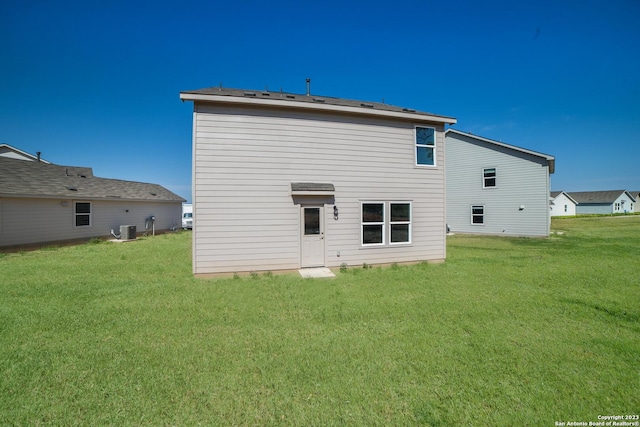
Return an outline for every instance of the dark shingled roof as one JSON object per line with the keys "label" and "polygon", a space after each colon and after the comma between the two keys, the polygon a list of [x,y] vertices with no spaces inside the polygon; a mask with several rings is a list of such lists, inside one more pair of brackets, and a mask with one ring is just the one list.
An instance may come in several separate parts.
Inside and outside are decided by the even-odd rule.
{"label": "dark shingled roof", "polygon": [[292,192],[301,192],[305,191],[310,192],[334,192],[335,188],[333,184],[329,183],[319,183],[297,182],[291,182],[291,188]]}
{"label": "dark shingled roof", "polygon": [[608,204],[612,203],[623,193],[625,193],[625,190],[613,190],[609,191],[599,191],[577,192],[570,192],[568,193],[574,200],[580,204],[598,203],[599,204]]}
{"label": "dark shingled roof", "polygon": [[155,184],[95,177],[91,168],[55,165],[34,161],[29,161],[0,157],[0,196],[11,197],[64,198],[85,199],[157,201],[162,202],[170,201],[185,202],[183,198],[159,185]]}
{"label": "dark shingled roof", "polygon": [[364,101],[352,100],[340,98],[314,95],[297,94],[278,91],[268,91],[236,89],[219,87],[212,87],[203,89],[183,91],[180,94],[205,95],[224,96],[256,99],[265,100],[273,100],[286,101],[294,103],[305,103],[331,105],[360,108],[364,110],[378,110],[402,113],[406,113],[436,117],[444,119],[448,122],[455,123],[455,119],[447,116],[439,115],[391,105],[383,103]]}

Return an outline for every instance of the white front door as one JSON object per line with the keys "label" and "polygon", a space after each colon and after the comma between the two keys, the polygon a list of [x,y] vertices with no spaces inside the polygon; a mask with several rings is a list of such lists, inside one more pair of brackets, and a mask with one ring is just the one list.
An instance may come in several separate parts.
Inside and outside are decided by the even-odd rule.
{"label": "white front door", "polygon": [[324,213],[324,206],[301,206],[301,267],[314,267],[325,266]]}

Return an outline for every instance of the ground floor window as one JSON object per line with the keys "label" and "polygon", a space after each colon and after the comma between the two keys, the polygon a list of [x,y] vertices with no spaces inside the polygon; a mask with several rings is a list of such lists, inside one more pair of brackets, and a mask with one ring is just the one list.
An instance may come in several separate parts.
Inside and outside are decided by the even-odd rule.
{"label": "ground floor window", "polygon": [[484,206],[480,205],[475,205],[471,207],[472,224],[475,225],[483,225],[484,223]]}
{"label": "ground floor window", "polygon": [[361,202],[361,242],[363,246],[380,246],[390,244],[407,244],[411,243],[412,219],[412,203],[401,201],[372,201],[372,202]]}
{"label": "ground floor window", "polygon": [[384,232],[385,218],[385,202],[366,202],[361,204],[361,210],[362,245],[383,245],[385,238]]}
{"label": "ground floor window", "polygon": [[390,244],[411,243],[411,203],[407,202],[390,202]]}
{"label": "ground floor window", "polygon": [[91,226],[91,202],[74,202],[74,223],[76,227]]}

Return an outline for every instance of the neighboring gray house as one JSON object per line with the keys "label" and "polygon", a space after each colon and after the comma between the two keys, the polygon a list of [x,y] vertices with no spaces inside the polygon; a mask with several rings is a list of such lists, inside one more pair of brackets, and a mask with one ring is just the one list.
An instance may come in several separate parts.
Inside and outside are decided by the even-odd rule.
{"label": "neighboring gray house", "polygon": [[554,172],[555,157],[456,130],[448,129],[445,134],[446,164],[447,224],[452,232],[521,236],[548,236],[550,228],[549,197],[550,191],[550,174]]}
{"label": "neighboring gray house", "polygon": [[575,216],[577,203],[569,194],[563,191],[552,191],[551,194],[551,198],[550,209],[552,217],[557,216]]}
{"label": "neighboring gray house", "polygon": [[12,158],[16,159],[32,161],[38,161],[49,164],[49,162],[41,158],[39,153],[35,156],[12,146],[7,144],[0,144],[0,157]]}
{"label": "neighboring gray house", "polygon": [[453,118],[377,103],[277,92],[238,90],[214,87],[180,93],[181,100],[194,102],[193,129],[193,272],[199,274],[298,269],[308,267],[373,264],[445,259],[446,255],[444,174],[444,125],[455,123]]}
{"label": "neighboring gray house", "polygon": [[627,190],[610,190],[608,191],[569,192],[569,195],[578,203],[576,210],[576,214],[600,214],[629,213],[634,212],[636,200]]}
{"label": "neighboring gray house", "polygon": [[155,216],[155,231],[165,230],[180,224],[182,198],[159,185],[94,177],[91,168],[54,165],[38,161],[28,161],[0,156],[0,247],[35,244],[109,236],[111,228],[118,232],[120,225],[135,225],[138,232],[144,231],[150,217]]}

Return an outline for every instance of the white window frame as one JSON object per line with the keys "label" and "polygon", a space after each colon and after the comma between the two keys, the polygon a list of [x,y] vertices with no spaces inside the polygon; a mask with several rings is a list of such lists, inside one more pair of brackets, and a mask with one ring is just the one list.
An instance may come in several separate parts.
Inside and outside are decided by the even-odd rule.
{"label": "white window frame", "polygon": [[[375,247],[384,246],[386,243],[386,232],[387,212],[386,204],[384,201],[374,200],[369,201],[361,201],[360,206],[360,243],[362,247]],[[382,205],[383,209],[383,218],[382,222],[365,222],[363,216],[363,211],[364,205],[368,204],[375,204]],[[364,225],[369,226],[375,226],[380,225],[382,229],[382,241],[379,243],[364,243]]]}
{"label": "white window frame", "polygon": [[[91,202],[87,201],[74,201],[73,204],[73,226],[76,227],[91,227],[92,225],[92,217],[93,207]],[[84,215],[88,215],[89,219],[89,224],[85,225],[77,225],[77,217],[81,215],[84,216]],[[81,203],[90,205],[89,206],[89,213],[78,213],[77,210],[77,205]]]}
{"label": "white window frame", "polygon": [[[412,243],[412,228],[413,210],[412,201],[390,201],[389,204],[389,241],[389,245],[397,246],[398,245],[408,245]],[[392,221],[392,216],[391,205],[398,204],[409,205],[409,221]],[[408,225],[408,241],[396,242],[392,242],[392,225]]]}
{"label": "white window frame", "polygon": [[[396,200],[390,201],[370,200],[360,201],[360,244],[362,248],[408,245],[412,245],[413,219],[413,202],[409,200]],[[371,222],[364,222],[363,217],[363,207],[367,204],[373,204],[382,205],[383,209],[383,221]],[[364,225],[374,226],[380,226],[382,230],[382,242],[378,243],[364,243]],[[391,206],[395,204],[402,204],[409,205],[409,221],[391,221]],[[408,225],[408,241],[396,242],[391,242],[391,225]]]}
{"label": "white window frame", "polygon": [[[484,226],[485,224],[485,205],[481,205],[479,204],[477,205],[471,205],[471,211],[470,209],[471,217],[471,225],[474,226]],[[481,216],[482,218],[482,223],[477,223],[472,219],[477,216]],[[474,214],[474,208],[482,208],[482,214]]]}
{"label": "white window frame", "polygon": [[[497,188],[497,168],[495,167],[489,167],[487,168],[483,168],[482,171],[482,179],[483,189],[490,189]],[[487,178],[485,174],[486,174],[486,171],[490,171],[491,170],[495,171],[494,172],[494,176],[492,177]],[[494,185],[492,186],[487,186],[487,179],[493,179],[494,181]]]}
{"label": "white window frame", "polygon": [[[414,165],[417,167],[435,168],[437,165],[437,135],[436,128],[431,126],[415,125],[414,128]],[[432,129],[434,134],[434,140],[432,145],[418,144],[418,128]],[[431,148],[433,152],[433,164],[418,164],[418,147],[427,148]]]}

